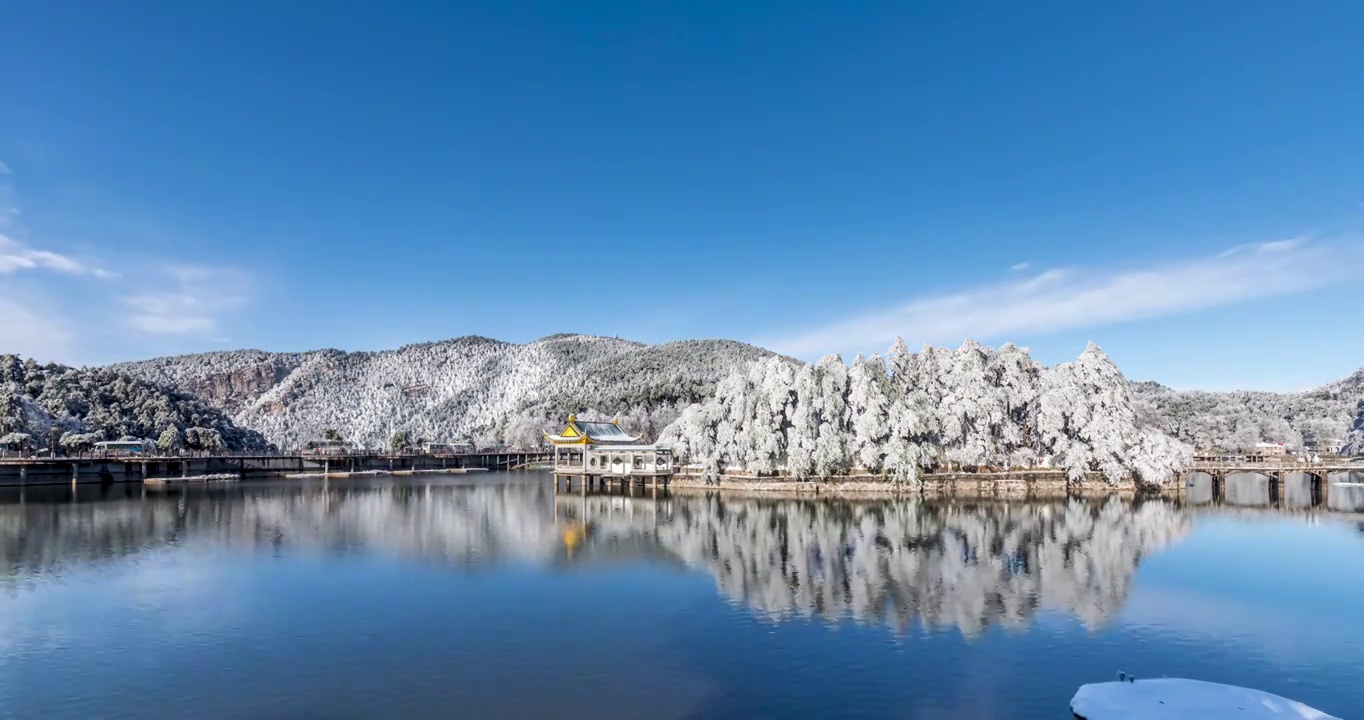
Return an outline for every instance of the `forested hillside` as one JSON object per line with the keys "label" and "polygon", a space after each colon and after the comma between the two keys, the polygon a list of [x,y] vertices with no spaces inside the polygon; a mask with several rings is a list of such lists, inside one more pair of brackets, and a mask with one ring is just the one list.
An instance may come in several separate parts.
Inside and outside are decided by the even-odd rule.
{"label": "forested hillside", "polygon": [[571,412],[587,418],[619,416],[628,429],[653,437],[686,406],[710,396],[720,378],[774,354],[746,344],[721,340],[697,340],[651,345],[593,336],[560,335],[525,344],[512,344],[475,336],[408,346],[393,351],[348,353],[335,350],[294,353],[239,351],[165,358],[113,366],[119,371],[198,394],[232,413],[239,424],[259,430],[282,447],[296,447],[332,428],[353,443],[375,446],[385,443],[392,431],[403,430],[411,437],[445,442],[469,440],[481,445],[502,442],[516,445],[540,442],[542,431],[562,423]]}
{"label": "forested hillside", "polygon": [[[811,373],[799,382],[848,382],[843,403],[877,403],[875,373],[895,387],[895,368],[878,359],[836,372],[826,364],[826,372],[753,346],[731,341],[699,340],[650,345],[602,337],[560,335],[521,345],[474,337],[407,346],[393,351],[273,353],[249,350],[164,358],[112,366],[114,370],[202,397],[281,447],[296,447],[332,428],[353,443],[377,447],[396,429],[427,440],[521,444],[538,442],[541,433],[574,412],[588,419],[620,416],[626,428],[653,438],[692,404],[714,399],[721,380],[759,368],[751,384],[790,382],[789,393],[810,392],[794,389],[800,372]],[[1158,431],[1198,449],[1245,449],[1260,441],[1284,442],[1296,447],[1311,439],[1326,451],[1340,447],[1364,396],[1364,372],[1304,394],[1178,392],[1151,382],[1126,383],[1123,391],[1101,384],[1123,378],[1105,357],[1095,368],[1111,373],[1091,390],[1102,393],[1121,428],[1139,427],[1145,435]],[[945,438],[944,462],[1000,462],[1018,451],[1037,460],[1057,448],[1039,444],[1043,382],[1083,368],[1044,372],[1023,350],[1007,344],[995,352],[970,341],[959,350],[936,349],[915,355],[911,370],[940,419]],[[810,406],[811,414],[796,413],[799,403],[769,410],[794,413],[781,419],[823,438],[824,461],[845,451],[854,465],[876,460],[867,443],[838,451],[834,427],[850,433],[880,434],[877,423],[913,423],[910,416],[869,411],[820,433],[818,426],[839,408]],[[971,398],[983,372],[995,373],[989,401]],[[1125,428],[1109,450],[1129,451],[1138,440]],[[904,464],[925,444],[907,442],[893,447]],[[1004,421],[994,415],[1002,406],[1022,415]],[[806,464],[806,450],[797,442],[797,460]],[[754,410],[753,422],[776,422]]]}
{"label": "forested hillside", "polygon": [[200,398],[108,369],[77,369],[54,364],[41,364],[12,355],[0,355],[0,443],[14,447],[50,447],[55,440],[69,450],[87,449],[93,442],[130,437],[161,440],[165,446],[207,450],[228,449],[264,449],[268,444],[257,431],[240,429],[221,411]]}
{"label": "forested hillside", "polygon": [[1350,430],[1346,438],[1345,445],[1341,452],[1353,455],[1364,455],[1364,400],[1361,400],[1358,405],[1355,417]]}
{"label": "forested hillside", "polygon": [[1297,449],[1309,445],[1321,452],[1335,452],[1340,448],[1355,418],[1358,404],[1364,399],[1364,368],[1344,379],[1301,393],[1176,391],[1153,382],[1132,383],[1132,395],[1141,418],[1175,437],[1200,449],[1236,451],[1250,449],[1258,442],[1284,443]]}

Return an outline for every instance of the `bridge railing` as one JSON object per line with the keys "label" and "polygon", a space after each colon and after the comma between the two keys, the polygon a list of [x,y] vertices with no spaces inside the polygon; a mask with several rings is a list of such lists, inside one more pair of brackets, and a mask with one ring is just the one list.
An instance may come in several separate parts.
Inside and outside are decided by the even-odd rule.
{"label": "bridge railing", "polygon": [[63,460],[112,460],[123,461],[181,459],[284,457],[301,457],[322,459],[351,458],[452,458],[494,455],[527,455],[548,457],[552,454],[550,450],[534,449],[502,449],[481,451],[428,453],[416,451],[390,451],[355,449],[345,452],[313,452],[297,449],[276,451],[254,450],[181,450],[171,451],[156,451],[149,453],[137,453],[122,451],[96,451],[92,450],[47,452],[11,450],[0,450],[0,461],[9,460],[17,461],[54,459]]}

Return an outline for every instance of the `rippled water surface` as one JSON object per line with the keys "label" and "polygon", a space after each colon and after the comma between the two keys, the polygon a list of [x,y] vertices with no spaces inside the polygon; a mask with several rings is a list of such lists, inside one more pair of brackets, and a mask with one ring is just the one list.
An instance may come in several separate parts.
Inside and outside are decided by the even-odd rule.
{"label": "rippled water surface", "polygon": [[546,475],[521,473],[429,480],[275,482],[153,491],[137,485],[0,491],[0,718],[734,717],[1068,718],[1067,702],[1079,684],[1128,673],[1190,677],[1260,687],[1350,718],[1364,702],[1364,526],[1350,514],[1182,506],[1170,501],[956,502],[759,499],[694,495],[554,495]]}

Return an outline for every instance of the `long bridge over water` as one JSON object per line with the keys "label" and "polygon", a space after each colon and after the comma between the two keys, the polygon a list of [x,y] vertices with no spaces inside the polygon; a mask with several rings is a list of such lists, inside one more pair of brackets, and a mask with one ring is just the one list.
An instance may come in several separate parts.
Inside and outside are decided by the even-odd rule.
{"label": "long bridge over water", "polygon": [[1322,463],[1228,462],[1198,462],[1180,474],[1181,493],[1191,502],[1273,506],[1289,508],[1329,507],[1342,504],[1333,502],[1333,496],[1351,496],[1345,505],[1356,506],[1352,498],[1364,494],[1364,464],[1341,461]]}
{"label": "long bridge over water", "polygon": [[241,479],[273,477],[301,474],[338,475],[361,473],[390,473],[483,470],[514,470],[552,461],[552,453],[539,451],[489,451],[458,454],[289,454],[267,455],[153,456],[132,456],[38,457],[0,459],[0,486],[158,481],[175,481],[193,478],[232,476]]}
{"label": "long bridge over water", "polygon": [[[248,479],[298,475],[334,476],[361,473],[459,472],[476,469],[509,471],[553,462],[552,451],[503,451],[456,454],[309,454],[178,456],[102,456],[0,459],[0,486],[45,485],[130,482],[174,482],[204,477]],[[1358,506],[1356,500],[1364,498],[1364,464],[1341,461],[1312,464],[1227,461],[1201,462],[1185,470],[1167,491],[1176,490],[1190,502],[1263,505],[1291,508]],[[957,473],[949,477],[925,476],[925,489],[991,492],[985,485],[1008,484],[1011,473],[986,476]],[[586,477],[576,490],[590,490]],[[1067,484],[1062,475],[1059,482],[1063,489]]]}

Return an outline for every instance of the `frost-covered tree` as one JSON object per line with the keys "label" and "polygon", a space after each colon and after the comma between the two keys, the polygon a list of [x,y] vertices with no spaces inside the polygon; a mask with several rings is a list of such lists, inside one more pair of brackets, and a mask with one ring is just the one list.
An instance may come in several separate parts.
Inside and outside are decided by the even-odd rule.
{"label": "frost-covered tree", "polygon": [[969,339],[947,360],[941,384],[942,393],[938,408],[941,431],[941,441],[948,461],[963,466],[978,466],[988,464],[991,459],[998,456],[993,441],[992,428],[1003,423],[1003,404],[997,396],[997,389],[990,381],[988,369],[993,360],[991,350]]}
{"label": "frost-covered tree", "polygon": [[841,357],[834,353],[821,358],[815,366],[816,391],[814,397],[814,411],[817,430],[814,449],[814,475],[820,478],[827,478],[846,471],[849,465],[848,444],[849,440],[848,413],[848,369]]}
{"label": "frost-covered tree", "polygon": [[686,408],[675,422],[664,431],[660,442],[673,448],[677,457],[689,462],[699,464],[708,478],[719,475],[722,451],[717,443],[716,432],[721,416],[721,409],[719,403],[709,402],[694,404]]}
{"label": "frost-covered tree", "polygon": [[810,365],[802,365],[793,374],[790,411],[791,415],[787,432],[787,468],[791,474],[799,478],[813,477],[816,472],[816,458],[818,447],[820,410],[819,387],[815,367]]}
{"label": "frost-covered tree", "polygon": [[775,357],[762,362],[755,363],[749,373],[749,385],[752,391],[751,415],[745,429],[747,437],[744,444],[748,451],[745,461],[749,469],[761,474],[769,474],[775,472],[784,465],[787,451],[786,428],[788,413],[792,403],[792,384],[794,379],[789,362]]}
{"label": "frost-covered tree", "polygon": [[1346,436],[1341,452],[1345,455],[1364,455],[1364,400],[1360,400],[1354,423]]}
{"label": "frost-covered tree", "polygon": [[10,432],[0,437],[0,449],[5,449],[15,451],[31,449],[33,445],[33,436],[27,433],[17,432]]}
{"label": "frost-covered tree", "polygon": [[891,478],[898,482],[917,484],[922,471],[934,465],[939,455],[938,420],[935,408],[929,404],[927,393],[920,384],[918,358],[908,350],[902,339],[897,338],[890,351],[890,373],[887,412],[887,438],[884,453],[885,457],[884,466]]}
{"label": "frost-covered tree", "polygon": [[391,436],[389,442],[389,448],[396,452],[401,452],[409,450],[412,445],[408,433],[404,430],[397,430]]}
{"label": "frost-covered tree", "polygon": [[224,448],[222,436],[216,429],[196,427],[191,427],[184,430],[184,445],[191,450],[215,451]]}
{"label": "frost-covered tree", "polygon": [[750,436],[747,430],[751,421],[754,393],[747,373],[735,372],[725,379],[717,386],[716,401],[719,406],[718,423],[715,433],[719,467],[741,466],[752,453],[749,444]]}
{"label": "frost-covered tree", "polygon": [[25,432],[48,443],[58,443],[65,434],[93,434],[100,440],[129,436],[140,438],[153,437],[168,425],[199,426],[214,429],[227,447],[263,449],[269,445],[259,433],[239,427],[221,411],[200,398],[110,369],[77,369],[55,364],[42,364],[12,355],[0,355],[0,433]]}
{"label": "frost-covered tree", "polygon": [[853,457],[857,465],[872,473],[879,473],[883,468],[887,442],[890,436],[889,383],[888,372],[884,362],[878,354],[874,354],[866,361],[859,352],[849,369],[848,422],[851,431],[850,442]]}
{"label": "frost-covered tree", "polygon": [[67,452],[83,452],[92,449],[95,443],[100,441],[104,438],[98,433],[83,433],[69,432],[62,435],[59,441],[59,445]]}
{"label": "frost-covered tree", "polygon": [[173,425],[166,428],[159,436],[157,442],[158,449],[167,453],[174,452],[180,449],[183,444],[183,439],[179,429]]}
{"label": "frost-covered tree", "polygon": [[[1041,437],[1045,448],[1073,480],[1081,479],[1086,472],[1097,471],[1112,484],[1122,480],[1136,469],[1157,476],[1148,480],[1165,479],[1167,466],[1173,462],[1191,459],[1191,452],[1178,443],[1161,441],[1161,435],[1140,428],[1128,394],[1127,384],[1114,363],[1092,342],[1076,361],[1056,366],[1044,373],[1038,420]],[[1173,454],[1169,460],[1146,456],[1154,451]]]}
{"label": "frost-covered tree", "polygon": [[[508,421],[504,435],[504,440],[508,446],[520,449],[531,449],[541,447],[545,444],[544,436],[545,432],[556,432],[562,428],[555,427],[556,422],[548,418],[531,415],[519,415]],[[639,432],[632,427],[633,423],[621,423],[631,431]]]}
{"label": "frost-covered tree", "polygon": [[989,383],[993,389],[991,397],[995,405],[993,416],[997,419],[990,427],[992,454],[996,462],[1006,457],[1006,464],[1013,466],[1023,465],[1032,466],[1037,460],[1038,441],[1036,427],[1037,404],[1041,367],[1026,350],[1007,342],[993,354],[987,368]]}
{"label": "frost-covered tree", "polygon": [[1095,471],[1113,483],[1132,476],[1148,482],[1163,482],[1191,461],[1191,449],[1142,421],[1133,408],[1125,378],[1097,346],[1091,345],[1076,361],[1045,370],[1022,349],[1008,344],[996,352],[968,340],[957,352],[928,348],[914,356],[899,340],[891,349],[889,368],[877,357],[855,359],[850,370],[836,355],[823,357],[817,364],[794,367],[778,359],[732,375],[718,384],[715,398],[689,407],[665,435],[680,457],[718,473],[727,466],[765,473],[781,468],[798,478],[826,478],[847,473],[855,465],[899,482],[916,483],[922,472],[944,464],[998,467],[1031,466],[1045,456],[1058,464],[1076,481]]}

